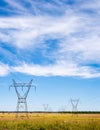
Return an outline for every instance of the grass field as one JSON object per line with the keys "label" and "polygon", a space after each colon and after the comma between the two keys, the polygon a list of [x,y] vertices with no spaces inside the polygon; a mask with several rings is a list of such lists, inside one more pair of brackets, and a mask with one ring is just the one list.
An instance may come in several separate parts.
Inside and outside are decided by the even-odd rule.
{"label": "grass field", "polygon": [[15,114],[11,113],[0,113],[0,130],[100,130],[100,114],[80,114],[76,115],[60,113],[33,113],[29,114],[29,118],[27,119],[23,114],[19,116],[21,117],[15,118]]}

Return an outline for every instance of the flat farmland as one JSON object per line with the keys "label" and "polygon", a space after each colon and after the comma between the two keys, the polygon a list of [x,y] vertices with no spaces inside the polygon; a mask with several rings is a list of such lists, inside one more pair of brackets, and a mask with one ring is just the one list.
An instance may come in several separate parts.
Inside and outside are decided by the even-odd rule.
{"label": "flat farmland", "polygon": [[0,113],[0,130],[100,130],[100,114],[74,114],[60,113],[30,113],[28,114],[29,118],[26,118],[24,113],[21,113],[16,119],[15,115],[17,114],[13,113]]}

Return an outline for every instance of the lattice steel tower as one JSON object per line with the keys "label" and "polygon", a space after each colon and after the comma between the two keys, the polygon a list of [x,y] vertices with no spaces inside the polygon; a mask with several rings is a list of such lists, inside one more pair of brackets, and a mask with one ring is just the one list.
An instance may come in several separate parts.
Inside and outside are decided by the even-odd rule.
{"label": "lattice steel tower", "polygon": [[[28,112],[27,101],[26,101],[29,91],[31,87],[35,87],[36,90],[36,86],[32,85],[33,80],[32,80],[28,83],[17,83],[14,79],[13,81],[13,85],[9,86],[12,87],[14,87],[17,95],[18,99],[16,110],[17,110],[16,117],[18,117],[19,113],[24,112],[25,112],[25,116],[28,117]],[[23,108],[23,111],[20,111],[21,108]],[[21,93],[21,90],[25,92]]]}
{"label": "lattice steel tower", "polygon": [[71,99],[72,108],[72,112],[75,113],[79,112],[78,111],[78,107],[79,99]]}
{"label": "lattice steel tower", "polygon": [[43,104],[44,110],[45,112],[48,111],[49,107],[49,104]]}

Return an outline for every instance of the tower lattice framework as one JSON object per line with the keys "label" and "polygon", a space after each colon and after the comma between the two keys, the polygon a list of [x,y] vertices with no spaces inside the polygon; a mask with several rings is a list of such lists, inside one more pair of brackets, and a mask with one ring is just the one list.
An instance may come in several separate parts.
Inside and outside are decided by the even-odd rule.
{"label": "tower lattice framework", "polygon": [[[14,85],[10,86],[15,88],[15,92],[16,92],[18,98],[16,110],[17,111],[16,116],[17,118],[19,115],[19,113],[24,112],[26,117],[28,117],[28,110],[27,101],[26,100],[31,87],[35,87],[36,86],[32,85],[33,79],[28,83],[19,83],[14,80],[13,79],[13,84]],[[22,95],[21,92],[19,90],[20,87],[22,90],[23,91],[25,89],[24,93]],[[22,110],[24,111],[20,111],[20,108],[24,109]]]}
{"label": "tower lattice framework", "polygon": [[78,107],[79,99],[71,99],[72,108],[72,112],[75,113],[79,112],[78,111]]}

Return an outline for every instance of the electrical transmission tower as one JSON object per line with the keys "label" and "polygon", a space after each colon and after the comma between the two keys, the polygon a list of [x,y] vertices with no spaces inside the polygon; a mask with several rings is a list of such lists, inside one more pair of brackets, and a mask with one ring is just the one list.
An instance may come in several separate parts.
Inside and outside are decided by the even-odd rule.
{"label": "electrical transmission tower", "polygon": [[28,83],[17,83],[14,79],[13,81],[13,85],[9,86],[12,87],[16,88],[15,89],[16,95],[17,93],[18,100],[16,110],[17,110],[16,117],[18,117],[19,113],[24,112],[26,117],[28,117],[28,112],[27,101],[26,100],[31,87],[35,87],[36,90],[36,86],[32,85],[33,80],[32,80]]}
{"label": "electrical transmission tower", "polygon": [[66,110],[66,106],[61,106],[59,110],[62,112],[65,112]]}
{"label": "electrical transmission tower", "polygon": [[79,99],[71,99],[72,109],[72,113],[77,113],[78,111],[78,107]]}
{"label": "electrical transmission tower", "polygon": [[49,107],[49,104],[43,104],[44,110],[45,111],[47,111]]}

